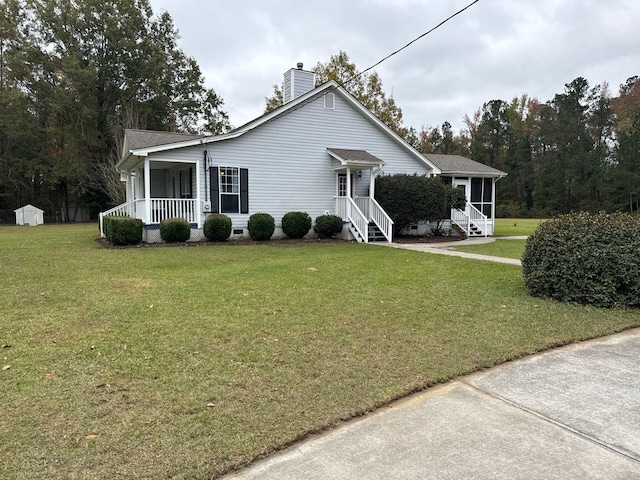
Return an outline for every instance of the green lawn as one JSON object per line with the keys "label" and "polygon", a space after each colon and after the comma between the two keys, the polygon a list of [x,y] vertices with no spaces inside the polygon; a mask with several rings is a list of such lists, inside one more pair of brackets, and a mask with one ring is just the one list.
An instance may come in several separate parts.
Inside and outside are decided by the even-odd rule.
{"label": "green lawn", "polygon": [[0,478],[211,478],[301,438],[380,407],[397,398],[447,379],[556,345],[599,336],[640,325],[639,310],[610,311],[551,302],[529,297],[523,289],[520,267],[353,243],[236,245],[159,248],[102,249],[95,241],[96,225],[44,226],[38,227],[0,226],[0,351],[1,359]]}
{"label": "green lawn", "polygon": [[495,223],[494,234],[497,236],[528,236],[534,232],[540,222],[544,221],[544,219],[533,219],[511,218],[496,218]]}
{"label": "green lawn", "polygon": [[466,252],[480,254],[517,259],[521,259],[525,248],[526,240],[498,239],[493,242],[484,244],[472,245],[464,245],[456,246],[455,250]]}

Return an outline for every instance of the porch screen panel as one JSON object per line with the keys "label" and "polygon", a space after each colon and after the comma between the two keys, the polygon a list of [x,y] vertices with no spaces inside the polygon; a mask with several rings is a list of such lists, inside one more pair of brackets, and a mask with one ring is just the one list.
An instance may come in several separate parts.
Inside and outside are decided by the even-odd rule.
{"label": "porch screen panel", "polygon": [[482,178],[471,178],[471,203],[482,202]]}
{"label": "porch screen panel", "polygon": [[491,178],[485,178],[484,180],[483,201],[484,203],[489,202],[489,204],[492,200],[492,188],[493,182]]}
{"label": "porch screen panel", "polygon": [[210,191],[211,211],[214,213],[220,213],[219,198],[219,175],[217,167],[211,167],[209,171],[210,177],[209,179]]}

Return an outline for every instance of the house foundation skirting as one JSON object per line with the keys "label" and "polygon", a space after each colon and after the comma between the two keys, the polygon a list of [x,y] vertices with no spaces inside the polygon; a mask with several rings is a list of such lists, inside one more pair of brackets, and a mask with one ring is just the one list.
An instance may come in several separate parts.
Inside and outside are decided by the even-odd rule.
{"label": "house foundation skirting", "polygon": [[[143,225],[142,241],[148,243],[159,243],[163,241],[160,235],[160,229],[158,224],[154,224],[152,225]],[[205,238],[202,229],[197,228],[197,225],[191,223],[190,237],[188,241],[191,242],[203,241]]]}

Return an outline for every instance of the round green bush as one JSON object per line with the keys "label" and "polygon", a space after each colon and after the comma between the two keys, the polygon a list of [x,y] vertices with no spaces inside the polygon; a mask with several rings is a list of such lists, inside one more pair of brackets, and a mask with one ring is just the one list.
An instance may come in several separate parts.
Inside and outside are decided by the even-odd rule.
{"label": "round green bush", "polygon": [[310,216],[305,212],[297,212],[289,212],[284,215],[282,219],[282,230],[287,236],[293,239],[303,238],[308,233],[311,228],[312,221]]}
{"label": "round green bush", "polygon": [[618,307],[640,307],[640,217],[622,213],[608,214],[572,213],[540,224],[535,232],[528,238],[522,260],[525,288],[533,295],[563,301],[609,308]]}
{"label": "round green bush", "polygon": [[275,223],[274,219],[270,214],[264,213],[257,213],[250,216],[248,224],[249,235],[254,240],[261,241],[270,239],[275,230]]}
{"label": "round green bush", "polygon": [[225,241],[230,237],[232,229],[232,220],[226,214],[210,214],[205,220],[203,227],[203,232],[206,238],[210,241]]}
{"label": "round green bush", "polygon": [[316,218],[314,229],[317,235],[321,238],[331,238],[336,235],[342,232],[343,226],[343,221],[341,217],[334,215],[321,215]]}
{"label": "round green bush", "polygon": [[185,242],[190,238],[191,228],[186,219],[182,218],[169,218],[161,221],[160,224],[160,233],[161,239],[168,243],[179,242]]}

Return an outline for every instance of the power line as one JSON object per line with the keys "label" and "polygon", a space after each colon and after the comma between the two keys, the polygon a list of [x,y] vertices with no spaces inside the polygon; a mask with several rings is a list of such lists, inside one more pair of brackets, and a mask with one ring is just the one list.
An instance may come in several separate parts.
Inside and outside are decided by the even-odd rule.
{"label": "power line", "polygon": [[386,56],[373,65],[367,68],[346,81],[344,84],[345,85],[359,77],[365,73],[379,65],[386,60],[407,48],[411,45],[437,29],[478,2],[480,0],[475,0],[463,8],[459,10],[429,30],[425,32],[397,50]]}

